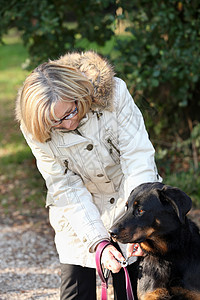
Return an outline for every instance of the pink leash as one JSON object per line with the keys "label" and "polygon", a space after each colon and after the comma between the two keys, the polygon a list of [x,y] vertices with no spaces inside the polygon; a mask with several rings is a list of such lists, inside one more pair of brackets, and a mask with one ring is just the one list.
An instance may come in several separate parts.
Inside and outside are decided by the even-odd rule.
{"label": "pink leash", "polygon": [[[95,261],[96,259],[96,265],[99,276],[101,280],[101,288],[102,286],[101,295],[101,300],[107,300],[107,296],[108,280],[108,276],[106,279],[103,273],[103,271],[101,263],[101,259],[102,253],[105,247],[112,244],[108,241],[102,241],[98,246],[96,252]],[[125,274],[126,286],[127,300],[134,300],[134,298],[131,284],[130,279],[127,268],[125,267],[123,267]]]}

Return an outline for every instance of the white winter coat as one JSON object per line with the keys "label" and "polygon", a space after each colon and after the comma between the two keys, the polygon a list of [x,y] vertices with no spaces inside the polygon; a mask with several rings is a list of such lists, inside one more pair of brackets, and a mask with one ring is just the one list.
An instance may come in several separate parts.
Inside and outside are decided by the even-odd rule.
{"label": "white winter coat", "polygon": [[48,191],[46,204],[50,209],[50,222],[55,231],[55,242],[61,263],[77,264],[82,266],[95,267],[93,248],[100,240],[109,239],[108,230],[116,219],[123,215],[125,203],[132,189],[144,182],[153,182],[162,180],[158,175],[154,159],[154,149],[148,137],[142,116],[128,91],[125,83],[121,79],[114,77],[112,91],[110,92],[111,98],[107,97],[109,103],[103,106],[98,105],[85,115],[76,131],[52,130],[51,139],[45,143],[41,143],[34,141],[31,135],[26,133],[22,126],[21,128],[27,142],[36,158],[38,168],[45,180]]}

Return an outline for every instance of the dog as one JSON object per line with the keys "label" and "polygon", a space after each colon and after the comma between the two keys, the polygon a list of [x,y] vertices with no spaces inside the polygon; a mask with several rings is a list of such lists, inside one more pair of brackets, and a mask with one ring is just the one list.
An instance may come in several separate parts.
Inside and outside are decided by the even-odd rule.
{"label": "dog", "polygon": [[170,299],[177,300],[200,300],[200,237],[199,230],[196,224],[185,216],[191,208],[192,202],[189,196],[179,189],[156,182],[157,183],[148,183],[142,184],[133,190],[130,195],[126,204],[126,212],[109,231],[112,238],[116,241],[123,243],[138,243],[143,251],[144,255],[139,257],[137,261],[137,296],[139,300],[166,300]]}

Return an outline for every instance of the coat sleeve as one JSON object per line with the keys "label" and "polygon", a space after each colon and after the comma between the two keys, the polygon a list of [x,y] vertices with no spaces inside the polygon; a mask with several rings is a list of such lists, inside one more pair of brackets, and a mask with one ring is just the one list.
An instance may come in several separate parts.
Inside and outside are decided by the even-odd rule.
{"label": "coat sleeve", "polygon": [[118,128],[118,133],[120,156],[120,160],[122,171],[125,177],[124,186],[124,191],[125,199],[127,199],[133,189],[142,183],[149,182],[162,181],[161,177],[158,174],[157,169],[154,158],[155,151],[153,146],[149,139],[145,126],[142,114],[136,105],[127,88],[125,83],[120,79],[116,78],[116,89],[115,104],[117,116]]}
{"label": "coat sleeve", "polygon": [[35,157],[37,162],[37,166],[46,183],[48,194],[53,200],[53,205],[62,208],[63,214],[70,224],[74,231],[87,249],[94,251],[94,245],[101,241],[109,238],[108,232],[104,226],[97,208],[92,200],[92,196],[84,185],[80,176],[69,170],[65,173],[65,167],[60,164],[54,157],[53,153],[47,143],[38,143],[34,141],[31,136],[26,134],[21,127],[21,129],[25,138]]}

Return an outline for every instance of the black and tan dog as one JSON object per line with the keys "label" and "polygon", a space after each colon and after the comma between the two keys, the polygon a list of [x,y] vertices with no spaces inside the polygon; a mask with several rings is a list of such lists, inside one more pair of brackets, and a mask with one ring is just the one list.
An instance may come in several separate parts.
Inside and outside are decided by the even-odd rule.
{"label": "black and tan dog", "polygon": [[137,289],[138,299],[143,300],[157,300],[180,299],[195,300],[200,299],[200,237],[199,230],[195,224],[186,217],[187,212],[191,209],[192,201],[186,194],[177,188],[172,187],[159,183],[149,183],[141,185],[132,191],[127,202],[127,211],[123,217],[110,229],[110,233],[114,240],[124,243],[139,243],[145,255],[139,258],[138,262]]}

